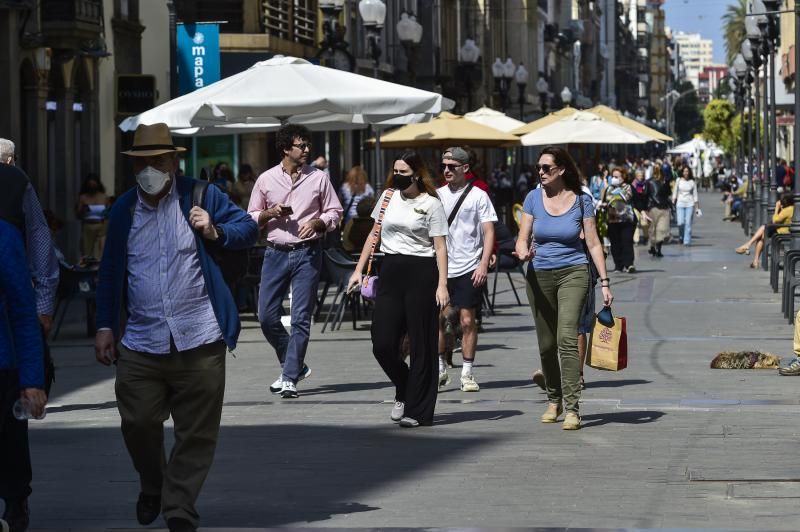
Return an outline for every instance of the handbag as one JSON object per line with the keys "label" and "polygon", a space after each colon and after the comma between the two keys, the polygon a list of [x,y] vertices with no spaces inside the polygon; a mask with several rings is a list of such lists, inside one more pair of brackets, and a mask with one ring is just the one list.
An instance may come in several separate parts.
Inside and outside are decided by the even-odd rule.
{"label": "handbag", "polygon": [[360,291],[363,298],[369,301],[374,301],[377,296],[378,284],[379,279],[377,275],[369,275],[371,274],[375,251],[381,232],[381,228],[385,213],[395,189],[387,189],[384,195],[376,224],[377,226],[373,234],[373,238],[371,246],[370,256],[367,267],[367,272],[363,279]]}

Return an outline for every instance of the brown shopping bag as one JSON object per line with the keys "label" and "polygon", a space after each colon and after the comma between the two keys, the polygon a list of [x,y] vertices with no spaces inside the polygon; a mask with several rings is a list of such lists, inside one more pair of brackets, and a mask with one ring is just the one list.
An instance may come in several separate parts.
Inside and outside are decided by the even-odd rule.
{"label": "brown shopping bag", "polygon": [[603,370],[618,371],[627,368],[627,341],[626,318],[612,316],[610,307],[605,307],[595,318],[587,357],[587,364],[591,367]]}

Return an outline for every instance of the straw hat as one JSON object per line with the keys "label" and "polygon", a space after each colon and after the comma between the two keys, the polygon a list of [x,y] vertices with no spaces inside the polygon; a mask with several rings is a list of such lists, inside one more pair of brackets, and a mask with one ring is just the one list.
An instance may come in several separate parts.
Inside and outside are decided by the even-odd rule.
{"label": "straw hat", "polygon": [[162,155],[168,153],[177,153],[186,151],[186,148],[175,146],[167,124],[163,123],[148,125],[140,124],[135,131],[133,145],[130,150],[122,152],[123,154],[136,157],[148,157]]}

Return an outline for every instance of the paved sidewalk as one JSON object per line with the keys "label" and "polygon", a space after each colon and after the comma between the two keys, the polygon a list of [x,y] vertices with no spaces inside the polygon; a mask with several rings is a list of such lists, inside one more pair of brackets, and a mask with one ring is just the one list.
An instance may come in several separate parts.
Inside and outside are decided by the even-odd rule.
{"label": "paved sidewalk", "polygon": [[[639,247],[638,274],[612,274],[616,313],[628,317],[630,368],[618,374],[587,369],[582,408],[584,428],[576,433],[538,422],[546,398],[530,381],[531,371],[539,366],[536,337],[528,305],[517,306],[506,280],[501,278],[498,315],[486,318],[475,370],[481,393],[465,395],[453,385],[441,394],[434,427],[403,431],[388,420],[392,390],[374,359],[365,322],[355,332],[346,320],[339,332],[321,334],[315,326],[308,357],[314,375],[300,384],[300,399],[282,402],[266,390],[278,373],[277,361],[250,317],[235,357],[228,356],[227,394],[216,460],[198,504],[203,526],[218,529],[286,527],[471,527],[631,528],[797,530],[800,513],[800,466],[796,464],[800,381],[768,371],[709,370],[709,362],[719,350],[762,349],[789,357],[793,329],[782,319],[779,296],[770,290],[767,273],[748,269],[747,260],[732,251],[744,240],[740,224],[723,222],[718,194],[702,194],[703,217],[696,221],[694,246],[664,246],[665,259],[653,260]],[[113,391],[113,370],[95,364],[90,340],[80,337],[80,323],[67,327],[55,350],[59,376],[47,419],[32,424],[35,489],[31,502],[34,529],[138,528],[133,511],[139,485],[121,439]]]}

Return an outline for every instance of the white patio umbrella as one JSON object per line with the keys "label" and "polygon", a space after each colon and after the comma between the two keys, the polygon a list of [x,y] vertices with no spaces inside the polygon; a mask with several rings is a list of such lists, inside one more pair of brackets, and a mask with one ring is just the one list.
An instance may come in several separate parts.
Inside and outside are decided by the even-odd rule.
{"label": "white patio umbrella", "polygon": [[345,125],[362,126],[384,122],[409,115],[432,116],[451,106],[452,102],[435,93],[313,64],[300,58],[277,56],[271,59],[257,63],[244,71],[172,100],[139,115],[125,119],[119,126],[124,131],[134,130],[140,124],[167,123],[171,129],[217,126],[225,124],[255,124],[265,128],[278,127],[284,123],[302,124],[320,130],[341,128]]}
{"label": "white patio umbrella", "polygon": [[668,153],[675,154],[689,154],[705,150],[709,147],[702,138],[693,138],[693,139],[682,144],[675,146],[666,152]]}
{"label": "white patio umbrella", "polygon": [[501,112],[485,106],[475,111],[464,114],[464,118],[499,130],[508,133],[516,129],[525,125],[525,123],[515,119]]}
{"label": "white patio umbrella", "polygon": [[578,111],[563,118],[524,135],[519,139],[524,146],[535,146],[553,144],[643,144],[653,139],[608,121],[591,112]]}

